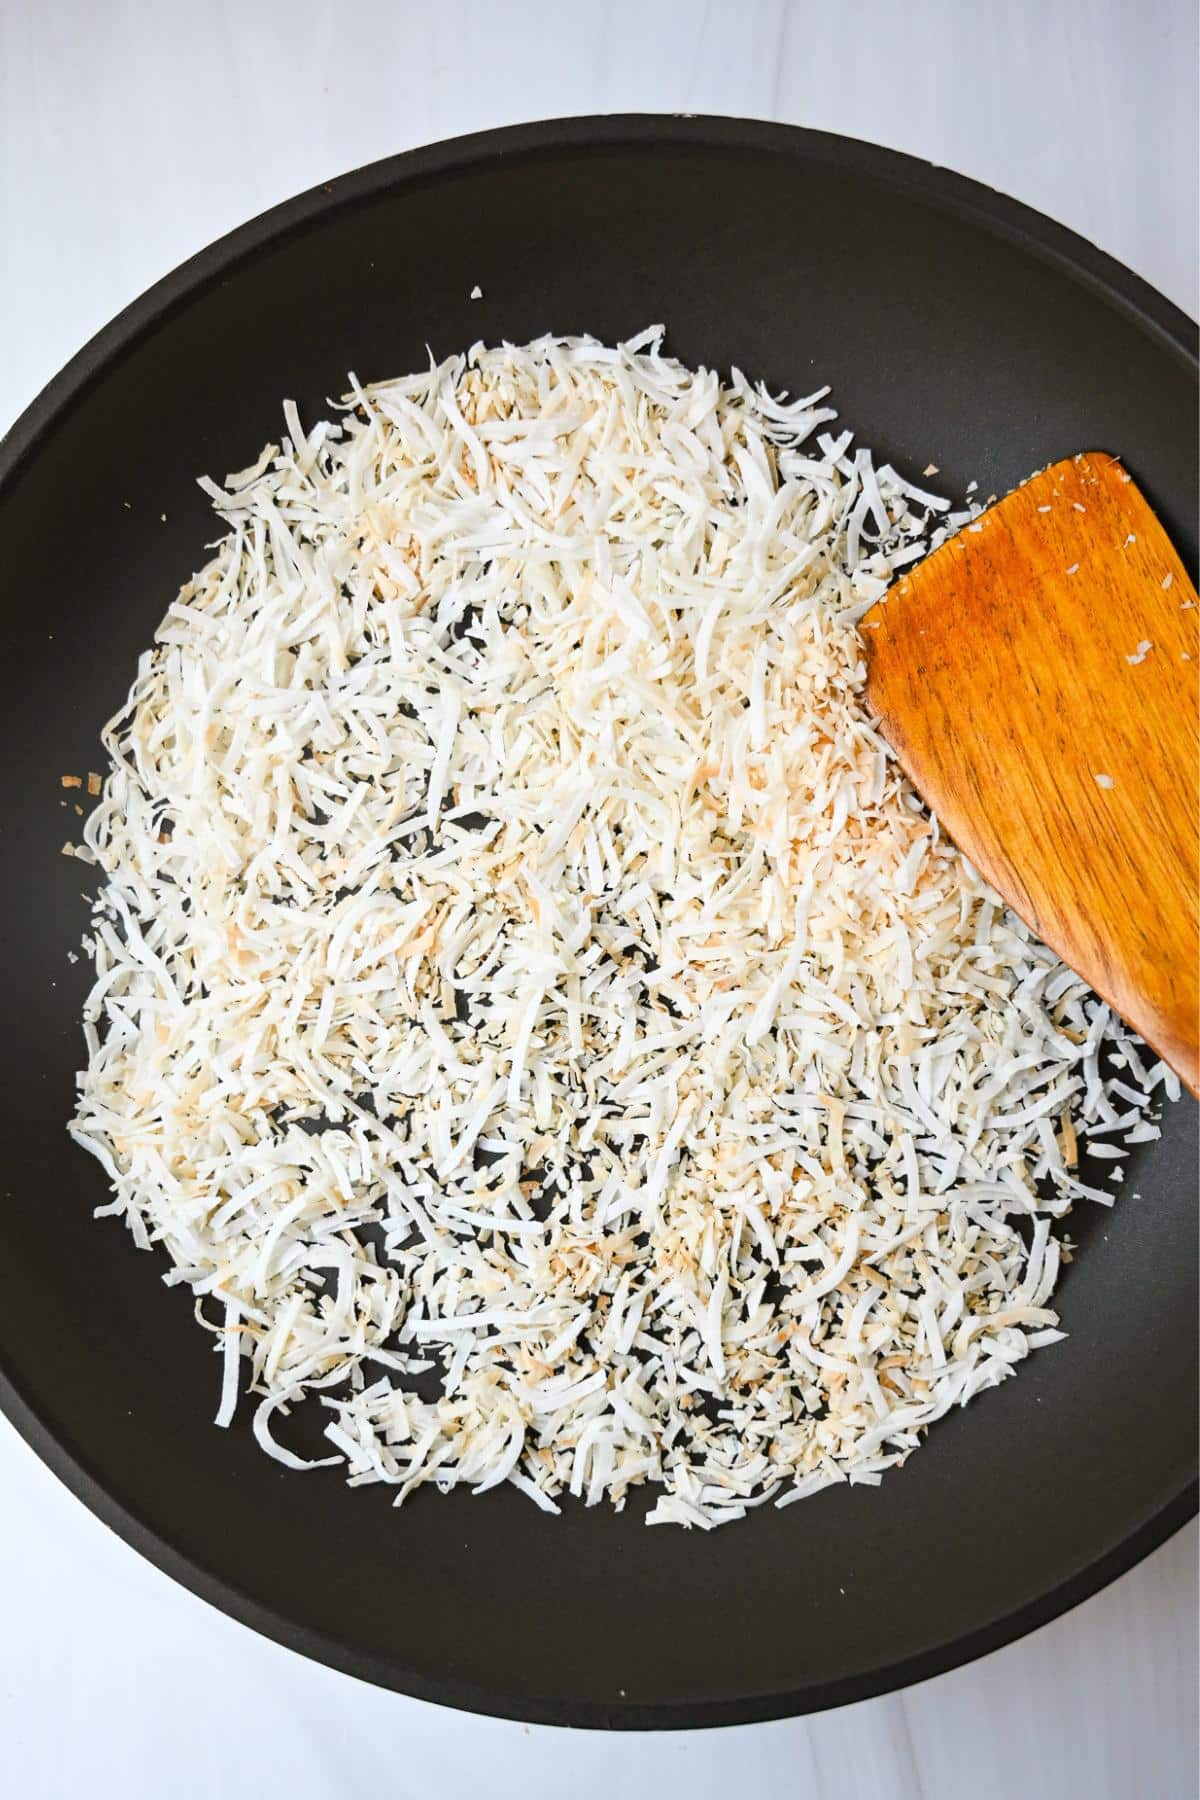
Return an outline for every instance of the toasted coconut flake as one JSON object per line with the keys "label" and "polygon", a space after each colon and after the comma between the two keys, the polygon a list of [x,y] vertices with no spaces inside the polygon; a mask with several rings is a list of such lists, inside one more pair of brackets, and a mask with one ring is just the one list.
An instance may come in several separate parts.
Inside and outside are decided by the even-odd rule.
{"label": "toasted coconut flake", "polygon": [[973,519],[830,433],[825,390],[792,400],[667,359],[655,327],[617,348],[573,338],[486,349],[351,394],[339,419],[306,428],[289,403],[285,438],[211,494],[227,535],[170,609],[105,740],[111,763],[79,852],[103,872],[87,949],[97,976],[84,1013],[88,1057],[71,1134],[98,1157],[137,1244],[161,1246],[202,1309],[224,1309],[219,1424],[232,1422],[244,1374],[259,1443],[290,1468],[313,1466],[285,1444],[294,1407],[324,1406],[332,1455],[352,1483],[516,1488],[552,1513],[564,1495],[620,1506],[640,1484],[660,1490],[650,1521],[708,1528],[847,1480],[874,1485],[930,1425],[1061,1335],[1050,1302],[1062,1254],[1053,1229],[1082,1195],[1076,1152],[1099,1148],[1115,1173],[1167,1074],[1000,902],[923,811],[869,716],[856,621],[902,567]]}

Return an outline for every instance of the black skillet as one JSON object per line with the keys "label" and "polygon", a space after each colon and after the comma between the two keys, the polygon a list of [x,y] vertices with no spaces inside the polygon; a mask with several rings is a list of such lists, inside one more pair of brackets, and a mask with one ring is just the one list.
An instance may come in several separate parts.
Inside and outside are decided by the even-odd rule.
{"label": "black skillet", "polygon": [[348,1491],[334,1473],[288,1474],[259,1453],[247,1427],[213,1429],[219,1367],[187,1301],[114,1222],[89,1218],[106,1193],[100,1171],[66,1139],[86,970],[66,960],[83,927],[85,869],[58,853],[77,821],[60,807],[59,773],[97,767],[97,738],[176,587],[201,561],[215,524],[193,477],[245,465],[280,427],[281,396],[316,411],[352,368],[364,378],[398,374],[474,341],[586,330],[611,340],[662,319],[674,353],[798,391],[829,380],[843,415],[879,453],[916,477],[931,458],[953,492],[975,477],[985,495],[1082,446],[1120,452],[1195,569],[1196,327],[1128,271],[1047,219],[949,172],[852,141],[765,124],[635,116],[523,126],[424,149],[343,177],[248,224],[157,285],[78,354],[0,444],[0,532],[4,635],[2,932],[6,999],[0,1401],[33,1446],[83,1500],[143,1553],[217,1606],[296,1649],[372,1681],[460,1707],[579,1726],[694,1726],[769,1717],[856,1700],[930,1675],[1010,1640],[1084,1598],[1156,1546],[1195,1509],[1196,1106],[1168,1109],[1161,1139],[1131,1157],[1121,1204],[1077,1215],[1081,1252],[1060,1288],[1069,1341],[1036,1355],[1013,1380],[935,1428],[926,1446],[878,1489],[834,1490],[781,1513],[769,1507],[713,1536],[642,1526],[640,1513],[572,1508],[555,1521],[507,1489],[476,1499],[425,1492],[397,1513],[382,1490]]}

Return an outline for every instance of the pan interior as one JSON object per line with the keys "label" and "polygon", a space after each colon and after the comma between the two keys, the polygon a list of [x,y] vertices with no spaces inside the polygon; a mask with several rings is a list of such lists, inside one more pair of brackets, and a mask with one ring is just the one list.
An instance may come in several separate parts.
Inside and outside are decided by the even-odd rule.
{"label": "pan interior", "polygon": [[1044,222],[923,165],[783,129],[696,121],[598,121],[519,130],[385,164],[258,222],[163,285],[81,359],[11,435],[0,462],[5,592],[3,933],[7,948],[5,1293],[0,1348],[7,1407],[54,1467],[137,1545],[230,1612],[354,1673],[434,1699],[563,1724],[693,1725],[803,1710],[911,1681],[1039,1622],[1147,1549],[1189,1510],[1195,1451],[1196,1107],[1168,1108],[1161,1141],[1135,1150],[1119,1206],[1075,1215],[1080,1253],[1059,1289],[1068,1338],[934,1431],[922,1452],[878,1489],[836,1489],[780,1513],[767,1506],[715,1536],[642,1528],[641,1507],[544,1516],[514,1493],[421,1495],[397,1514],[381,1490],[349,1491],[335,1474],[290,1475],[263,1457],[244,1422],[225,1434],[212,1427],[220,1368],[183,1295],[161,1285],[162,1264],[90,1211],[107,1197],[102,1174],[67,1141],[86,969],[66,961],[84,929],[86,870],[58,853],[76,821],[60,807],[59,773],[97,767],[98,739],[174,591],[204,559],[214,520],[194,478],[244,466],[279,429],[282,396],[313,418],[351,369],[364,379],[398,374],[474,342],[585,330],[611,341],[663,320],[671,353],[799,392],[829,381],[844,424],[912,478],[932,459],[945,492],[1002,493],[1034,468],[1084,447],[1120,452],[1194,569],[1195,375],[1187,347],[1130,277],[1119,292],[1073,261],[1072,240]]}

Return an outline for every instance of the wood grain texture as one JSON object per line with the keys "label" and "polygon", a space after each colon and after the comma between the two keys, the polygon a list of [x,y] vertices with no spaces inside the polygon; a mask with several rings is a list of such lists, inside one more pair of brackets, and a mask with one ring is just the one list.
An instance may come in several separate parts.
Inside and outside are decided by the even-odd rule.
{"label": "wood grain texture", "polygon": [[954,841],[1020,916],[1103,996],[1197,1092],[1200,952],[1197,917],[1200,623],[1195,594],[1179,556],[1130,475],[1110,456],[1093,452],[1055,464],[1006,497],[898,582],[863,621],[870,698],[897,757]]}

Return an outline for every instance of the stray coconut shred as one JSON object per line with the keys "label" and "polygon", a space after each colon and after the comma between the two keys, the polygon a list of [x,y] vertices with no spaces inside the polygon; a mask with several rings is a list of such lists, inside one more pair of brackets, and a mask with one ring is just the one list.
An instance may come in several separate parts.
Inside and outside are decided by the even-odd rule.
{"label": "stray coconut shred", "polygon": [[[890,757],[867,707],[857,622],[899,569],[967,520],[836,433],[824,390],[793,402],[669,359],[658,328],[614,349],[585,338],[483,349],[353,394],[307,434],[289,402],[284,441],[209,493],[228,533],[169,610],[104,743],[112,762],[80,850],[102,873],[87,948],[95,963],[74,1136],[99,1159],[137,1244],[162,1247],[221,1351],[220,1425],[250,1389],[259,1443],[288,1467],[340,1464],[353,1484],[513,1486],[551,1512],[565,1494],[621,1505],[638,1484],[658,1490],[649,1521],[710,1527],[846,1480],[873,1483],[914,1449],[925,1427],[1061,1336],[1051,1300],[1064,1250],[1054,1230],[1078,1197],[1112,1201],[1077,1172],[1089,1137],[1152,1138],[1156,1089],[1178,1090],[1099,1000],[1016,920],[946,840]],[[287,1448],[288,1416],[306,1399],[323,1411],[327,1456]]]}

